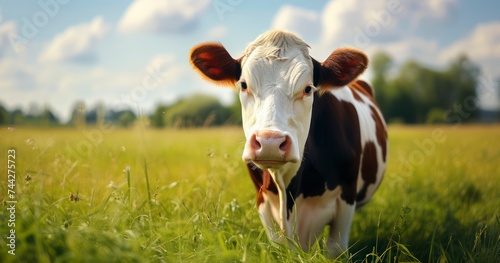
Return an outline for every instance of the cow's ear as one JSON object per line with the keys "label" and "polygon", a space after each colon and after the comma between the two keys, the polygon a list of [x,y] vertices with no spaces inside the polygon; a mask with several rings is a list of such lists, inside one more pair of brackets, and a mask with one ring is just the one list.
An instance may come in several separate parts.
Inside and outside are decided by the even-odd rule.
{"label": "cow's ear", "polygon": [[352,48],[339,48],[332,52],[328,58],[323,62],[321,63],[312,58],[314,70],[313,72],[314,76],[314,85],[319,87],[328,88],[340,87],[348,84],[357,78],[367,68],[368,62],[367,56],[359,50]]}
{"label": "cow's ear", "polygon": [[190,61],[192,66],[207,80],[219,85],[230,86],[234,86],[239,79],[241,74],[241,68],[240,59],[237,60],[232,58],[225,48],[219,43],[203,43],[192,48],[190,52]]}

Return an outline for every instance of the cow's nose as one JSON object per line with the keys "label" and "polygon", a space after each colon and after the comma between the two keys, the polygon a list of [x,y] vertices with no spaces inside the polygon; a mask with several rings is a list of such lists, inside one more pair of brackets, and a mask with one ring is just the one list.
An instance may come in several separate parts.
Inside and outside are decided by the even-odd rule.
{"label": "cow's nose", "polygon": [[286,162],[290,152],[292,143],[290,138],[288,135],[281,132],[273,131],[258,131],[253,134],[250,139],[248,143],[250,154],[254,160],[271,161],[279,161]]}

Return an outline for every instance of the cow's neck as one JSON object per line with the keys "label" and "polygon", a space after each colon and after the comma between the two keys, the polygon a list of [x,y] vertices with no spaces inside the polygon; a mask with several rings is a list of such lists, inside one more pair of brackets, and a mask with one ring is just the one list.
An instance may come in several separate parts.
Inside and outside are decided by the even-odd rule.
{"label": "cow's neck", "polygon": [[[287,187],[288,187],[293,178],[296,176],[301,164],[302,163],[289,163],[284,165],[285,166],[280,169],[267,169],[267,170],[274,180],[278,186],[286,188]],[[281,186],[280,184],[281,181]]]}

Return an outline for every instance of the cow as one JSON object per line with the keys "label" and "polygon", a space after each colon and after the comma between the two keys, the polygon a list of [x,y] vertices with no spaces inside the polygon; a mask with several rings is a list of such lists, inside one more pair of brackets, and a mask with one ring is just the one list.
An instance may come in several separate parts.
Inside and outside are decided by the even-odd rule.
{"label": "cow", "polygon": [[288,31],[272,30],[262,34],[247,46],[242,57],[234,59],[222,44],[214,42],[202,43],[192,48],[189,55],[191,65],[205,79],[217,85],[229,86],[238,90],[241,103],[243,128],[246,140],[242,156],[257,192],[257,206],[260,218],[270,239],[277,242],[286,243],[293,239],[307,252],[327,226],[330,226],[327,247],[330,256],[337,256],[348,248],[348,240],[355,209],[367,203],[372,197],[381,182],[387,163],[388,139],[385,121],[374,99],[374,92],[369,84],[357,78],[368,66],[368,57],[355,48],[339,48],[333,51],[324,62],[320,63],[309,55],[309,47],[300,37]]}

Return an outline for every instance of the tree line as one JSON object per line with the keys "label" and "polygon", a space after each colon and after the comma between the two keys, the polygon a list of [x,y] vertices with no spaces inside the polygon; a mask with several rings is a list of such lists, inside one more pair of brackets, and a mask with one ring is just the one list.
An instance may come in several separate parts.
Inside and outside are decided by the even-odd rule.
{"label": "tree line", "polygon": [[164,127],[175,127],[179,128],[186,127],[203,127],[227,125],[241,125],[241,110],[239,101],[236,97],[234,104],[227,106],[222,105],[217,98],[205,95],[196,94],[190,97],[180,99],[175,103],[170,105],[166,104],[162,104],[157,106],[154,111],[149,117],[151,126],[159,128]]}
{"label": "tree line", "polygon": [[[371,59],[371,69],[373,73],[372,84],[374,88],[377,101],[386,119],[390,123],[414,124],[423,123],[443,123],[454,124],[458,122],[492,121],[500,122],[500,110],[492,111],[480,110],[477,98],[480,72],[479,68],[465,56],[460,56],[443,69],[433,69],[414,60],[407,61],[400,67],[395,66],[392,58],[387,53],[377,53]],[[0,104],[0,125],[24,125],[48,127],[55,126],[73,126],[111,124],[123,127],[132,126],[139,118],[155,128],[172,127],[180,128],[191,127],[202,127],[228,125],[241,125],[241,110],[239,100],[235,97],[234,104],[226,106],[221,104],[217,98],[198,94],[190,97],[182,98],[171,104],[158,104],[150,114],[140,117],[131,109],[106,109],[104,104],[98,104],[90,109],[82,102],[76,102],[71,111],[71,117],[69,121],[63,122],[51,111],[49,106],[41,107],[33,105],[25,112],[20,109],[9,111]]]}
{"label": "tree line", "polygon": [[[437,70],[426,66],[414,60],[407,61],[395,71],[393,59],[387,54],[382,52],[374,55],[371,60],[371,68],[374,74],[372,81],[375,91],[376,99],[386,119],[390,123],[416,124],[421,123],[441,123],[454,124],[458,122],[499,121],[500,115],[498,110],[481,110],[478,98],[478,88],[480,84],[480,69],[464,55],[459,56],[443,69]],[[500,87],[488,87],[491,89]]]}
{"label": "tree line", "polygon": [[239,103],[236,99],[232,105],[226,106],[222,105],[217,98],[211,96],[198,94],[190,97],[180,99],[172,104],[161,104],[157,105],[152,113],[148,115],[140,117],[132,109],[106,109],[105,105],[101,103],[93,107],[89,108],[82,102],[76,102],[71,111],[71,116],[69,121],[63,122],[53,113],[49,106],[41,108],[33,104],[27,112],[17,109],[10,111],[0,104],[0,125],[15,125],[49,127],[62,126],[75,127],[109,124],[121,127],[127,127],[131,126],[140,119],[154,128],[173,127],[178,128],[220,126],[225,125],[241,125],[241,112]]}
{"label": "tree line", "polygon": [[136,115],[131,109],[119,110],[106,110],[103,104],[99,104],[95,107],[90,109],[86,109],[84,102],[77,102],[71,112],[71,117],[69,121],[64,122],[59,119],[48,106],[41,108],[35,104],[31,105],[28,111],[24,111],[20,109],[15,109],[11,111],[7,110],[3,105],[0,105],[0,125],[15,125],[26,126],[49,127],[62,127],[69,126],[80,127],[84,125],[97,125],[105,123],[125,127],[132,125],[137,119]]}

